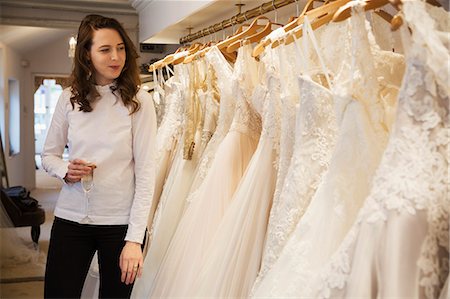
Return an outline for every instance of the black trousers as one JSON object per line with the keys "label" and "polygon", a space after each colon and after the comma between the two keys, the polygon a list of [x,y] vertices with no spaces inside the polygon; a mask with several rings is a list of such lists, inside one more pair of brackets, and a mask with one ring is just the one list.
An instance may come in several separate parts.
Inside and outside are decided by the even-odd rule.
{"label": "black trousers", "polygon": [[99,298],[129,298],[132,290],[132,284],[128,285],[121,282],[121,272],[119,264],[119,258],[124,245],[124,240],[127,229],[127,225],[97,225],[81,224],[59,218],[55,218],[51,232],[45,277],[44,294],[44,298],[80,298],[85,279],[87,275],[92,259],[96,250],[98,251],[100,278]]}

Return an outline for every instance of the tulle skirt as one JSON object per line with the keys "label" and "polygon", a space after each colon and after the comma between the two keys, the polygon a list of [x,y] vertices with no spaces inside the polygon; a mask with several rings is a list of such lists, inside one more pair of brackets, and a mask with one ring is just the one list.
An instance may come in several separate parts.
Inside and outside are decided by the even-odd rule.
{"label": "tulle skirt", "polygon": [[186,295],[194,297],[229,298],[247,297],[254,282],[259,269],[269,214],[275,188],[277,173],[274,163],[277,159],[271,140],[266,139],[261,141],[249,165],[219,228],[215,234],[214,238],[206,252],[206,257],[203,263],[199,265],[200,270],[195,282]]}
{"label": "tulle skirt", "polygon": [[[183,297],[190,286],[199,265],[226,210],[254,152],[257,144],[257,138],[235,131],[230,131],[219,147],[212,165],[201,186],[188,197],[188,206],[178,226],[156,277],[150,297]],[[149,264],[151,268],[156,266]]]}

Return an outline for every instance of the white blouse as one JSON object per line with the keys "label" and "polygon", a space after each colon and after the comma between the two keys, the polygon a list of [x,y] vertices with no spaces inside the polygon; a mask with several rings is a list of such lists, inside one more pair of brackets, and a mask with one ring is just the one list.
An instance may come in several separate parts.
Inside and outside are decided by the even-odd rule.
{"label": "white blouse", "polygon": [[140,89],[136,96],[142,105],[139,111],[131,115],[119,97],[111,92],[110,85],[96,87],[102,97],[93,104],[93,112],[80,112],[78,104],[73,110],[70,100],[71,94],[70,87],[64,90],[57,103],[42,155],[43,168],[51,175],[63,179],[67,173],[69,162],[62,160],[62,154],[67,143],[69,150],[69,160],[78,159],[94,162],[97,167],[94,171],[94,186],[86,197],[80,183],[64,184],[60,193],[55,210],[55,216],[80,223],[100,225],[128,225],[127,235],[124,240],[142,243],[154,190],[155,172],[154,152],[155,154],[156,119],[155,111],[151,95]]}

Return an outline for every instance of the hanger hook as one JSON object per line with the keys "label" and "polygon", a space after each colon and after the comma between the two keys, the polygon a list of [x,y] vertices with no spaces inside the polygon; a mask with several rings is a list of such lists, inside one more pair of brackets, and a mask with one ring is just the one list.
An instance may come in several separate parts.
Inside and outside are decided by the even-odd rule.
{"label": "hanger hook", "polygon": [[233,34],[235,30],[235,27],[233,26],[237,25],[237,16],[233,16],[232,18],[233,30]]}
{"label": "hanger hook", "polygon": [[214,33],[211,27],[208,27],[208,33],[210,34],[208,34],[210,37],[210,41],[211,41],[213,37],[213,33]]}
{"label": "hanger hook", "polygon": [[295,0],[296,8],[296,15],[298,18],[299,14],[299,5],[298,0]]}
{"label": "hanger hook", "polygon": [[275,0],[272,0],[272,6],[275,11],[275,23],[279,22],[278,21],[278,16],[277,7],[275,5]]}
{"label": "hanger hook", "polygon": [[225,40],[225,34],[224,25],[224,21],[222,21],[221,24],[222,36],[222,40]]}
{"label": "hanger hook", "polygon": [[207,28],[204,30],[204,34],[205,40],[204,38],[205,42],[203,43],[206,43],[207,39],[206,37],[210,34],[209,32],[209,28]]}

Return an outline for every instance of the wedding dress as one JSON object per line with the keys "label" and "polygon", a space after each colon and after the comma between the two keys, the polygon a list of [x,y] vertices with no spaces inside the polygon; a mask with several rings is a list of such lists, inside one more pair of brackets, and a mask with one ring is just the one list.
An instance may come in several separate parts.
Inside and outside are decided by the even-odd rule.
{"label": "wedding dress", "polygon": [[406,23],[401,28],[407,59],[407,67],[400,93],[397,117],[392,135],[373,183],[373,188],[355,223],[342,244],[322,272],[316,298],[348,298],[353,297],[376,298],[398,297],[407,298],[438,298],[446,278],[448,288],[449,254],[449,217],[450,201],[448,197],[448,173],[449,161],[448,150],[450,78],[446,64],[450,61],[449,14],[442,9],[435,8],[421,1],[404,1],[402,10]]}
{"label": "wedding dress", "polygon": [[210,78],[216,78],[216,80],[211,80],[210,92],[211,91],[210,97],[220,100],[218,120],[217,121],[217,126],[203,153],[202,157],[198,165],[189,194],[195,192],[200,186],[207,174],[216,155],[219,146],[229,131],[232,123],[236,104],[236,100],[234,98],[231,79],[233,74],[233,69],[218,48],[214,46],[206,53],[205,57],[212,68]]}
{"label": "wedding dress", "polygon": [[153,218],[163,190],[164,185],[172,165],[176,151],[176,149],[182,135],[183,113],[184,106],[182,94],[182,85],[180,81],[180,77],[183,71],[179,68],[182,66],[177,65],[175,68],[175,75],[168,80],[165,85],[165,108],[166,112],[159,128],[158,128],[156,140],[156,157],[157,165],[156,172],[155,189],[148,219],[148,233],[150,230],[153,222]]}
{"label": "wedding dress", "polygon": [[[280,165],[276,190],[270,215],[264,252],[261,268],[257,281],[259,281],[271,267],[278,257],[290,235],[294,230],[300,218],[305,211],[323,175],[326,171],[335,139],[327,139],[324,131],[333,128],[331,120],[328,129],[321,128],[319,124],[311,123],[310,129],[317,127],[316,132],[307,138],[316,138],[317,150],[310,147],[302,148],[301,144],[307,142],[306,140],[296,140],[297,145],[294,154],[290,154],[291,159],[288,164],[289,171],[283,172],[284,165],[289,154],[282,153],[289,148],[287,139],[293,138],[294,127],[288,124],[291,117],[283,115],[295,114],[295,110],[301,111],[301,105],[296,109],[291,106],[291,101],[283,100],[282,126],[284,124],[281,137]],[[328,69],[329,76],[335,80],[346,80],[348,64],[342,63],[350,51],[351,41],[349,22],[340,22],[328,24],[314,31],[318,46],[322,55],[318,57],[313,48],[312,44],[303,38],[285,47],[276,48],[285,50],[280,53],[280,60],[284,55],[286,62],[291,62],[283,68],[285,72],[289,70],[289,66],[293,68],[288,77],[282,80],[287,86],[283,88],[282,97],[284,93],[289,94],[289,78],[297,78],[300,70],[310,72],[314,70],[314,65],[319,65],[321,58]],[[402,48],[393,37],[397,35],[391,33],[390,24],[377,15],[373,14],[372,19],[377,41],[382,41],[385,48],[390,50],[394,48],[401,52]],[[321,156],[328,158],[320,161],[319,169],[309,168],[304,165],[315,165],[318,160],[316,152],[322,152]],[[297,139],[301,138],[302,134],[299,130],[295,135]],[[303,95],[297,91],[296,98]],[[300,43],[303,51],[297,50]],[[290,177],[283,179],[287,174],[288,172]],[[336,47],[341,50],[336,52]],[[318,89],[324,89],[319,85]],[[302,171],[296,169],[302,167]],[[316,183],[305,183],[311,181]],[[307,88],[306,92],[310,94]]]}
{"label": "wedding dress", "polygon": [[215,234],[212,243],[205,252],[205,256],[200,264],[196,265],[199,269],[198,274],[193,284],[185,295],[195,297],[231,298],[247,296],[259,269],[268,216],[274,192],[277,175],[277,163],[279,151],[281,99],[279,71],[273,66],[278,60],[274,53],[266,51],[262,60],[265,65],[267,79],[265,79],[264,86],[256,91],[252,97],[253,105],[262,117],[262,133],[256,150],[226,212],[221,223]]}
{"label": "wedding dress", "polygon": [[[285,75],[291,77],[281,80],[287,85],[283,92],[286,96],[283,100],[282,130],[280,152],[280,168],[277,180],[277,186],[270,215],[261,269],[255,284],[256,286],[278,257],[289,236],[294,230],[298,221],[303,214],[316,190],[319,183],[327,168],[335,142],[337,127],[331,91],[311,79],[308,74],[316,72],[314,65],[320,65],[319,59],[309,47],[314,47],[308,41],[308,35],[286,47],[277,47],[286,50],[280,53],[280,64],[285,65],[289,63],[291,67],[282,68]],[[336,34],[341,33],[347,34],[348,26],[344,23],[339,23],[339,26],[331,24],[328,30]],[[286,153],[289,149],[290,143],[294,143],[292,154]],[[328,73],[333,75],[333,71],[322,68],[322,74]],[[342,44],[347,40],[341,39],[339,46],[345,48]],[[301,40],[303,47],[303,52],[298,45]],[[332,61],[324,58],[321,65],[325,65],[324,61]],[[319,29],[319,37],[325,34]],[[287,167],[285,175],[281,170]],[[333,60],[337,59],[334,53]],[[305,74],[299,77],[300,72]],[[280,193],[277,199],[276,192]],[[306,59],[313,60],[309,63]],[[295,80],[291,84],[290,80]]]}
{"label": "wedding dress", "polygon": [[278,61],[277,62],[277,69],[279,73],[281,90],[280,95],[282,105],[280,115],[281,122],[280,127],[281,132],[280,137],[280,143],[277,178],[275,192],[274,190],[273,203],[278,202],[281,194],[294,149],[295,133],[296,107],[299,102],[299,95],[297,85],[296,78],[300,70],[299,66],[292,62],[296,60],[295,55],[291,56],[293,48],[293,44],[275,48],[275,52],[274,55]]}
{"label": "wedding dress", "polygon": [[212,163],[206,176],[198,189],[189,195],[187,200],[190,202],[179,224],[159,269],[152,289],[150,297],[183,297],[188,289],[207,248],[224,214],[256,148],[261,129],[261,119],[251,107],[248,102],[255,85],[258,81],[256,61],[251,57],[251,45],[247,45],[239,49],[237,61],[234,66],[233,79],[233,93],[236,97],[236,109],[233,121],[229,132],[220,145],[216,152],[216,157]]}
{"label": "wedding dress", "polygon": [[202,157],[209,142],[214,134],[217,127],[219,110],[220,104],[220,94],[217,87],[217,78],[214,70],[211,64],[206,65],[207,77],[206,89],[201,96],[204,97],[204,104],[205,102],[204,111],[205,109],[204,118],[204,122],[202,127],[201,144],[196,149],[200,151],[199,155]]}
{"label": "wedding dress", "polygon": [[[192,183],[193,174],[197,166],[199,159],[199,152],[194,150],[190,160],[183,159],[184,155],[184,151],[183,142],[178,142],[174,160],[172,166],[168,175],[157,207],[155,213],[151,227],[148,233],[149,245],[143,268],[143,275],[137,279],[133,288],[132,297],[135,298],[147,297],[152,286],[158,270],[183,212],[185,201]],[[183,72],[180,76],[182,92],[182,100],[185,104],[194,100],[192,96],[192,78],[189,73],[186,65],[183,65]],[[195,133],[194,142],[198,144],[201,142],[201,131],[197,130],[190,130]],[[186,122],[184,116],[182,126],[186,128]],[[186,129],[180,139],[184,141],[183,136],[187,134]]]}
{"label": "wedding dress", "polygon": [[[378,84],[372,57],[373,37],[369,43],[364,16],[360,13],[351,17],[352,55],[347,61],[354,61],[351,81],[345,82],[335,80],[333,88],[338,96],[336,100],[339,110],[343,112],[338,120],[340,124],[334,152],[331,157],[329,166],[313,197],[309,206],[282,251],[280,256],[272,268],[255,288],[254,297],[311,297],[311,283],[315,274],[337,248],[347,232],[369,191],[369,186],[386,144],[388,135],[384,121],[385,109],[378,99],[381,88]],[[305,27],[315,44],[314,35],[307,21]],[[392,66],[392,61],[388,61],[389,65]]]}

